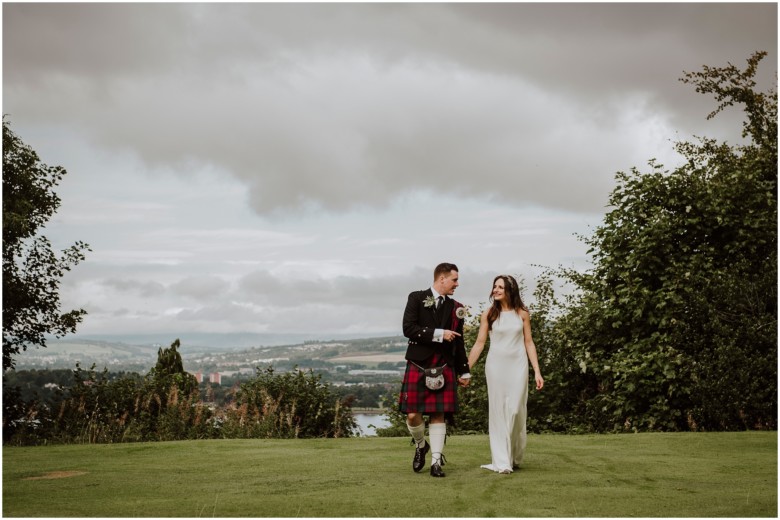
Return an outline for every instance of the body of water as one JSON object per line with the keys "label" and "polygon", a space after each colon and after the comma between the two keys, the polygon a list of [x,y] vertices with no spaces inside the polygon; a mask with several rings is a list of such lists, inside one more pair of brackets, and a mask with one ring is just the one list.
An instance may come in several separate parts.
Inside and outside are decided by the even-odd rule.
{"label": "body of water", "polygon": [[361,436],[376,436],[375,428],[384,428],[390,426],[390,423],[385,415],[375,414],[354,414],[355,419],[361,432]]}

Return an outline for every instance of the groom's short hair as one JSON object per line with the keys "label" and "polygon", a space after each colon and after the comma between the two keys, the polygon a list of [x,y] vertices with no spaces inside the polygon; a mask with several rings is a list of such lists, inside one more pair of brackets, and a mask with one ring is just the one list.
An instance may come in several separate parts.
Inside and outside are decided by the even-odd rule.
{"label": "groom's short hair", "polygon": [[434,281],[438,279],[440,275],[448,275],[452,270],[458,272],[458,268],[455,264],[449,263],[442,263],[437,265],[434,271]]}

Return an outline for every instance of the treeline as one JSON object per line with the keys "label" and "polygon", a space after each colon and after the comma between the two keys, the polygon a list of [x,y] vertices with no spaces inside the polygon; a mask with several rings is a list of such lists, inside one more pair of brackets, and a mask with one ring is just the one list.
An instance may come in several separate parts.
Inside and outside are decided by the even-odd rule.
{"label": "treeline", "polygon": [[[39,401],[50,404],[61,399],[62,389],[72,386],[75,382],[74,369],[43,369],[21,370],[16,369],[5,372],[5,385],[19,388],[21,399],[25,401]],[[331,392],[343,399],[349,399],[355,408],[373,408],[380,407],[385,396],[397,390],[398,385],[395,381],[390,383],[355,384],[344,386],[331,385]],[[222,376],[222,385],[205,381],[199,385],[201,400],[221,406],[228,405],[234,401],[235,389],[240,387],[241,383],[247,382],[257,376],[247,376],[239,378]],[[136,372],[126,371],[113,372],[105,371],[100,375],[109,381],[122,378],[141,378]],[[283,372],[300,369],[307,371],[305,367],[291,367],[291,370],[285,370],[277,365],[267,366],[259,365],[259,368],[271,368]],[[327,373],[312,371],[322,376],[321,381],[327,383]],[[398,369],[394,363],[392,368]]]}
{"label": "treeline", "polygon": [[[675,145],[685,163],[671,172],[651,161],[649,172],[618,173],[609,201],[610,210],[592,236],[583,238],[592,258],[592,268],[585,272],[553,268],[537,281],[531,314],[534,337],[546,383],[542,392],[529,391],[528,429],[535,432],[715,431],[715,430],[777,429],[777,92],[755,92],[754,74],[765,53],[754,53],[744,71],[732,65],[685,74],[681,81],[695,86],[697,92],[712,94],[719,104],[709,117],[730,106],[744,107],[743,145],[730,145],[709,139]],[[456,419],[462,431],[487,431],[487,392],[484,383],[484,356],[475,369],[475,384],[461,393],[463,408]],[[555,296],[553,280],[570,284],[574,291],[564,298]],[[380,434],[404,432],[403,418],[396,413],[393,426]],[[479,321],[475,316],[466,334],[466,345],[473,344]]]}
{"label": "treeline", "polygon": [[177,339],[170,348],[160,349],[156,366],[144,377],[137,374],[113,375],[78,366],[70,374],[70,380],[63,380],[62,385],[52,389],[53,395],[22,399],[22,387],[4,384],[3,415],[3,440],[5,444],[22,445],[57,443],[102,443],[220,438],[281,438],[348,437],[356,434],[358,429],[351,411],[349,398],[341,399],[311,371],[295,371],[276,374],[271,367],[257,373],[256,377],[239,385],[228,406],[211,405],[209,396],[203,400],[195,377],[184,372]]}

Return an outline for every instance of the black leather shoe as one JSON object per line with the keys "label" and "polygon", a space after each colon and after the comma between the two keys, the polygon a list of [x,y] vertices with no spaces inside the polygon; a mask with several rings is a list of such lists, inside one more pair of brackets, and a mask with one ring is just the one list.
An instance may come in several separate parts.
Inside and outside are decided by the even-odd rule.
{"label": "black leather shoe", "polygon": [[418,446],[416,448],[414,457],[413,462],[413,470],[416,472],[420,472],[423,468],[425,464],[425,458],[427,453],[430,449],[430,446],[426,440],[422,448]]}
{"label": "black leather shoe", "polygon": [[442,469],[440,464],[439,463],[435,463],[431,465],[430,473],[432,477],[445,477],[445,474]]}

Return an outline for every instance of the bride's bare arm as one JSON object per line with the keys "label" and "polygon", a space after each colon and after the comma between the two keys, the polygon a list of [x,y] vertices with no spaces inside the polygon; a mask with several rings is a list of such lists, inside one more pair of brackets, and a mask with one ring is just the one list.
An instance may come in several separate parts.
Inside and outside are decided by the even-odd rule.
{"label": "bride's bare arm", "polygon": [[488,325],[487,316],[488,312],[487,310],[482,313],[480,321],[480,326],[477,338],[474,344],[470,350],[468,360],[469,368],[472,368],[478,360],[484,348],[488,333]]}
{"label": "bride's bare arm", "polygon": [[524,337],[525,348],[530,362],[534,370],[536,386],[537,390],[541,390],[544,383],[539,365],[537,351],[532,337],[530,319],[530,315],[528,311],[520,310],[520,314],[523,319]]}

